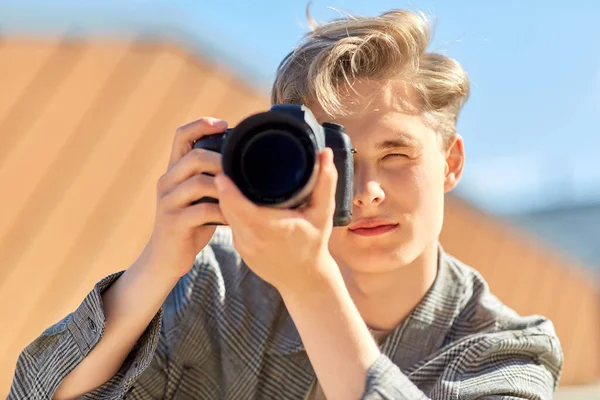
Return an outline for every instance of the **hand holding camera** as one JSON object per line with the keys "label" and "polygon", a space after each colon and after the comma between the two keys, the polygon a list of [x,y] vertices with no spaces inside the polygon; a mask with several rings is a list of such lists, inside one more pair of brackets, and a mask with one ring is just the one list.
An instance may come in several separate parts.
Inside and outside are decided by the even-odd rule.
{"label": "hand holding camera", "polygon": [[[250,201],[258,205],[292,209],[305,205],[315,187],[319,166],[318,154],[326,147],[330,147],[333,152],[333,160],[339,176],[335,194],[335,210],[333,218],[333,226],[348,225],[351,219],[353,172],[353,151],[350,140],[343,126],[329,122],[320,125],[310,110],[305,105],[289,104],[280,104],[272,107],[269,111],[253,115],[245,119],[236,127],[219,134],[202,137],[194,145],[194,149],[205,149],[220,153],[222,157],[223,171]],[[199,202],[214,202],[215,198],[202,198]]]}
{"label": "hand holding camera", "polygon": [[[297,294],[312,290],[332,273],[339,273],[328,250],[329,237],[333,226],[347,225],[351,219],[353,168],[352,145],[342,126],[331,123],[319,124],[310,110],[302,105],[286,104],[273,106],[269,111],[252,115],[222,134],[203,137],[193,146],[221,153],[223,173],[216,177],[220,207],[227,223],[231,226],[235,247],[246,263],[257,275],[274,286],[283,294]],[[204,198],[197,204],[209,204],[210,199]]]}
{"label": "hand holding camera", "polygon": [[[347,225],[351,219],[353,168],[351,143],[342,126],[331,123],[319,124],[310,110],[302,105],[287,104],[274,106],[268,111],[250,116],[234,128],[226,130],[226,123],[209,118],[202,119],[180,128],[176,134],[168,170],[159,180],[157,191],[158,198],[156,224],[152,237],[152,255],[162,261],[158,264],[173,265],[177,275],[182,276],[191,268],[195,255],[207,244],[215,230],[215,225],[231,224],[236,247],[248,265],[263,270],[262,278],[277,286],[279,278],[266,271],[290,258],[289,247],[293,247],[298,254],[294,258],[297,264],[305,264],[327,249],[327,243],[332,226]],[[217,181],[222,183],[220,192],[217,188]],[[283,251],[272,252],[273,247]]]}
{"label": "hand holding camera", "polygon": [[215,231],[216,226],[209,226],[209,222],[224,224],[225,220],[218,205],[210,202],[195,204],[197,199],[205,197],[216,197],[217,193],[213,176],[222,172],[221,155],[212,151],[193,148],[193,143],[205,136],[221,132],[227,128],[227,122],[208,117],[197,120],[179,128],[175,134],[167,170],[157,181],[157,201],[155,223],[148,247],[152,265],[157,265],[169,276],[179,277],[184,275],[192,268],[195,257],[207,244]]}

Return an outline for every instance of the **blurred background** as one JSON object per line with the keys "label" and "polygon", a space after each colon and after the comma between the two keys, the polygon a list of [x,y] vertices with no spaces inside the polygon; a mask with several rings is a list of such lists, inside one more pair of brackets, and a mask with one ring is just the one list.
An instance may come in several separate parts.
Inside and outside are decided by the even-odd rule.
{"label": "blurred background", "polygon": [[[269,108],[268,93],[278,63],[307,30],[306,1],[176,0],[0,0],[0,396],[7,395],[18,353],[46,328],[74,310],[96,281],[110,273],[127,268],[143,248],[153,227],[155,182],[165,169],[175,127],[206,114],[228,120],[232,126],[249,114]],[[467,165],[461,185],[448,198],[442,244],[451,253],[481,271],[497,296],[521,314],[542,314],[553,320],[565,354],[565,364],[557,399],[600,399],[600,161],[600,23],[600,2],[588,0],[466,1],[317,0],[311,3],[311,13],[319,23],[339,16],[339,10],[371,16],[392,8],[416,8],[433,16],[436,28],[431,50],[451,55],[464,65],[472,81],[472,94],[457,126],[466,143]]]}

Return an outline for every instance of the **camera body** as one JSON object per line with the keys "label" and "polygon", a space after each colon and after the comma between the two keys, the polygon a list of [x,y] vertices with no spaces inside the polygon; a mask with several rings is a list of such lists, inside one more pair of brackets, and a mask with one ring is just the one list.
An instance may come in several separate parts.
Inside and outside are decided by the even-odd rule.
{"label": "camera body", "polygon": [[[335,200],[336,205],[333,221],[333,226],[344,226],[350,224],[352,213],[353,179],[354,169],[352,144],[343,126],[329,122],[319,124],[313,114],[305,105],[295,104],[276,104],[267,111],[252,115],[241,121],[237,126],[220,133],[203,137],[194,143],[194,148],[200,148],[220,153],[222,157],[223,171],[249,200],[259,205],[281,208],[296,208],[302,206],[309,198],[316,183],[319,168],[318,153],[326,147],[333,149],[335,167],[338,172]],[[212,198],[205,197],[193,203],[218,202]]]}

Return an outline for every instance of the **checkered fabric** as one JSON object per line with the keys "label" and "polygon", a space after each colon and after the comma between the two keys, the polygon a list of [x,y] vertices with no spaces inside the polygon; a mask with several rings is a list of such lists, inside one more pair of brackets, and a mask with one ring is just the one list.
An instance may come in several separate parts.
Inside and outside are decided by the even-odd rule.
{"label": "checkered fabric", "polygon": [[[259,278],[246,266],[234,249],[229,228],[219,227],[211,242],[197,257],[193,269],[179,281],[116,375],[103,385],[83,397],[89,399],[304,399],[316,378],[298,332],[276,289]],[[521,317],[504,305],[493,295],[479,273],[446,253],[440,246],[438,275],[431,289],[412,313],[381,344],[382,355],[370,367],[362,399],[438,399],[443,400],[492,399],[552,399],[562,367],[563,354],[551,322],[542,316]],[[65,376],[90,352],[102,337],[105,321],[101,294],[120,276],[122,272],[107,277],[97,284],[76,310],[48,329],[21,352],[8,399],[49,399]]]}

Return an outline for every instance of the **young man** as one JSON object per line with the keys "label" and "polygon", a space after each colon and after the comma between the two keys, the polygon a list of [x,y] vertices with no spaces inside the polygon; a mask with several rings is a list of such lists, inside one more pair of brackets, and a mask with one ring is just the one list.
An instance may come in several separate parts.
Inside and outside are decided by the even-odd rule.
{"label": "young man", "polygon": [[[444,252],[438,242],[443,219],[444,195],[458,184],[464,165],[463,139],[456,133],[456,119],[469,93],[468,77],[458,63],[450,58],[426,52],[430,34],[426,20],[411,12],[393,11],[377,17],[341,19],[317,28],[281,63],[273,89],[272,103],[306,103],[320,122],[333,121],[344,125],[356,150],[353,216],[350,226],[332,228],[336,174],[330,149],[321,152],[318,181],[307,208],[288,210],[260,207],[248,201],[222,172],[220,154],[192,148],[195,139],[225,130],[226,122],[204,117],[177,130],[167,171],[158,181],[157,214],[153,234],[142,254],[129,269],[101,280],[76,311],[49,329],[21,352],[9,398],[96,398],[299,399],[551,399],[562,367],[562,353],[551,323],[540,316],[521,317],[500,303],[490,292],[480,274]],[[190,204],[203,196],[218,197],[221,204]],[[203,225],[214,220],[231,226],[226,228]]]}

